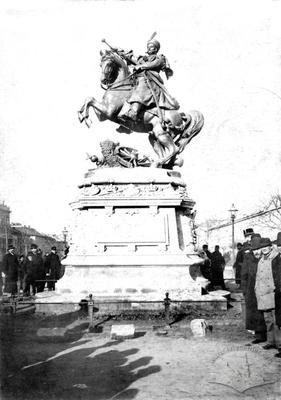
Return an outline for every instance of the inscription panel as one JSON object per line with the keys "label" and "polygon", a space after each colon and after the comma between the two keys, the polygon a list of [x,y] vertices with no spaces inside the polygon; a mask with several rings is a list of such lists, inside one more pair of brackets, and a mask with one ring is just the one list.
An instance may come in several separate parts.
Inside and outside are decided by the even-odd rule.
{"label": "inscription panel", "polygon": [[163,243],[168,244],[168,217],[165,215],[157,215],[125,214],[114,214],[104,222],[103,218],[100,225],[98,222],[98,229],[94,229],[94,234],[97,243],[101,243],[110,245],[119,244],[158,244]]}

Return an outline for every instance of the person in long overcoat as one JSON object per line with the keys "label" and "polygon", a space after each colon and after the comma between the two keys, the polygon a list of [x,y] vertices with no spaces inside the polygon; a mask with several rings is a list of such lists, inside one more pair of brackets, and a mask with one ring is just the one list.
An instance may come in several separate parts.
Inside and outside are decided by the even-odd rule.
{"label": "person in long overcoat", "polygon": [[25,260],[23,268],[24,268],[24,294],[25,296],[29,296],[30,294],[35,295],[36,293],[36,273],[34,265],[32,261],[33,253],[29,251]]}
{"label": "person in long overcoat", "polygon": [[233,267],[235,274],[235,280],[236,284],[240,286],[241,284],[241,270],[244,256],[243,247],[242,243],[237,243],[237,253],[235,262],[233,266]]}
{"label": "person in long overcoat", "polygon": [[202,256],[204,259],[204,263],[203,263],[200,268],[202,276],[210,281],[211,281],[211,253],[208,248],[208,245],[206,244],[202,246]]}
{"label": "person in long overcoat", "polygon": [[31,259],[31,268],[33,277],[35,281],[36,292],[43,292],[46,282],[46,274],[43,259],[41,253],[42,252],[38,252],[38,247],[36,244],[32,244],[31,247],[31,254],[32,252]]}
{"label": "person in long overcoat", "polygon": [[60,259],[57,253],[57,249],[54,245],[51,249],[51,251],[46,257],[44,261],[45,269],[47,276],[48,280],[47,284],[48,290],[55,290],[55,285],[56,281],[60,278],[60,274],[61,264]]}
{"label": "person in long overcoat", "polygon": [[277,236],[277,246],[278,254],[272,261],[272,272],[275,288],[275,321],[277,328],[275,332],[275,336],[277,340],[277,344],[278,352],[275,357],[281,358],[281,232],[279,232]]}
{"label": "person in long overcoat", "polygon": [[244,296],[245,302],[245,326],[247,330],[255,331],[255,339],[251,342],[254,344],[261,343],[266,341],[266,327],[263,314],[257,307],[257,301],[255,291],[255,283],[256,279],[257,267],[260,256],[260,250],[257,249],[259,245],[260,237],[254,237],[251,241],[251,245],[252,246],[248,245],[247,249],[245,244],[244,249],[243,262],[241,270],[241,286],[242,292]]}
{"label": "person in long overcoat", "polygon": [[219,246],[217,244],[215,247],[215,251],[212,253],[211,258],[211,283],[213,287],[216,286],[221,286],[222,290],[226,290],[226,289],[223,276],[225,264],[225,260],[223,256],[219,250]]}
{"label": "person in long overcoat", "polygon": [[267,330],[267,345],[263,346],[264,349],[269,350],[267,349],[277,348],[278,352],[275,356],[281,358],[281,308],[280,304],[281,286],[281,259],[280,254],[272,245],[270,238],[262,238],[260,242],[260,247],[262,256],[258,264],[256,279],[255,290],[257,299],[258,309],[263,312]]}
{"label": "person in long overcoat", "polygon": [[8,252],[4,255],[3,260],[2,266],[4,274],[5,274],[5,285],[4,292],[13,294],[14,296],[17,292],[17,284],[19,269],[18,257],[15,253],[15,248],[12,244],[8,248]]}

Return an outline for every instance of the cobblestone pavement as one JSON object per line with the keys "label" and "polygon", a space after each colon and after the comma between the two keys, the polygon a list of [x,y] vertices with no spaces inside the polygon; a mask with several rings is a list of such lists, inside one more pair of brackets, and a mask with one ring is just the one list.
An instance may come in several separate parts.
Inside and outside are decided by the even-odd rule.
{"label": "cobblestone pavement", "polygon": [[[171,325],[169,330],[161,329],[162,321],[106,321],[102,333],[87,333],[87,322],[81,318],[71,322],[48,319],[42,320],[34,315],[24,318],[3,317],[1,323],[1,345],[2,399],[43,399],[76,399],[134,399],[138,400],[171,399],[281,399],[280,367],[281,360],[274,357],[275,350],[264,351],[260,345],[244,346],[254,338],[249,332],[245,331],[235,307],[226,313],[207,318],[207,322],[213,326],[213,331],[201,338],[194,338],[189,327],[190,320],[185,318]],[[134,323],[136,327],[135,338],[123,340],[111,340],[109,335],[111,323]],[[45,334],[38,336],[42,330],[54,332],[53,336]],[[69,334],[65,335],[65,326],[71,327]],[[155,324],[161,327],[155,331]]]}

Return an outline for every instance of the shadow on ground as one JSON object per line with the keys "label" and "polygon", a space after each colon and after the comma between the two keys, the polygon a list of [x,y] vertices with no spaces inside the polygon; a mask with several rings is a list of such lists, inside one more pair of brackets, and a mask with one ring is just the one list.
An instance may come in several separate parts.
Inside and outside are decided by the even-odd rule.
{"label": "shadow on ground", "polygon": [[[12,376],[6,378],[2,390],[3,399],[74,399],[89,399],[93,400],[98,399],[133,399],[139,390],[130,387],[134,382],[151,374],[155,374],[161,370],[160,366],[156,365],[149,365],[153,357],[143,357],[129,361],[130,357],[138,353],[139,349],[133,348],[127,350],[121,351],[114,349],[100,353],[100,349],[107,349],[119,343],[119,341],[110,341],[101,346],[94,347],[93,342],[89,341],[88,343],[77,344],[43,362],[33,365],[27,366],[16,373]],[[99,354],[94,354],[99,350]]]}

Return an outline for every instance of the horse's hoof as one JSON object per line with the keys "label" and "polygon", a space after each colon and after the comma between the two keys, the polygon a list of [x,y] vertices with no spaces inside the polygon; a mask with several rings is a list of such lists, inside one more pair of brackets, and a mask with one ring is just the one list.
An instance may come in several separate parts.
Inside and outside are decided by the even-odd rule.
{"label": "horse's hoof", "polygon": [[82,123],[83,122],[85,117],[83,115],[79,110],[78,112],[78,118],[80,123]]}

